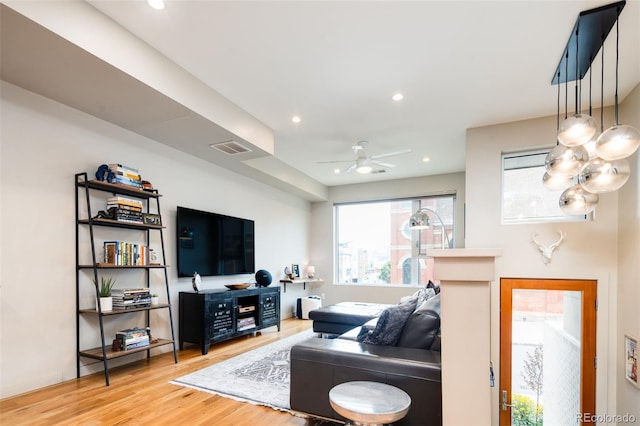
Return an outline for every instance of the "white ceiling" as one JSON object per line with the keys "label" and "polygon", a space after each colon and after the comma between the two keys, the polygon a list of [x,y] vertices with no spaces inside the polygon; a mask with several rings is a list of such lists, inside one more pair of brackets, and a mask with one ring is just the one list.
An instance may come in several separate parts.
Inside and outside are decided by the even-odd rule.
{"label": "white ceiling", "polygon": [[[606,1],[258,1],[168,1],[164,11],[155,11],[139,0],[87,0],[93,6],[273,130],[275,138],[275,157],[327,186],[462,171],[465,164],[465,132],[468,128],[556,114],[557,87],[549,84],[579,12],[610,3]],[[621,100],[640,82],[640,0],[629,0],[620,18],[620,96]],[[320,161],[356,159],[350,147],[360,140],[368,140],[370,156],[410,148],[412,153],[383,159],[398,166],[380,175],[334,174],[335,164],[316,164]],[[605,78],[614,78],[614,36],[607,39]],[[606,83],[605,104],[613,104],[613,83]],[[404,100],[395,103],[390,97],[397,91],[404,93]],[[594,81],[599,81],[600,66],[594,67]],[[290,122],[293,115],[303,118],[300,124]],[[427,155],[431,162],[421,161]]]}

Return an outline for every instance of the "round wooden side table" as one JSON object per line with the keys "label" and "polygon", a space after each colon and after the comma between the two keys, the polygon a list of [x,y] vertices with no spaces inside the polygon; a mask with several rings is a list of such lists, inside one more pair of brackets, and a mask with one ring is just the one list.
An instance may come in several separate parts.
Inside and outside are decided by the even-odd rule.
{"label": "round wooden side table", "polygon": [[411,404],[411,398],[406,392],[393,386],[377,382],[361,381],[354,381],[340,384],[332,388],[329,393],[330,404],[337,413],[354,422],[355,425],[378,425],[389,424],[401,419],[407,414]]}

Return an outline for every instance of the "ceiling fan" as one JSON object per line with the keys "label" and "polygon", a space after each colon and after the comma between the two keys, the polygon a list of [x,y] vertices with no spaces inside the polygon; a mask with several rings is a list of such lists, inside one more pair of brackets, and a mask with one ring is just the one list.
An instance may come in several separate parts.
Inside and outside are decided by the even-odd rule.
{"label": "ceiling fan", "polygon": [[[355,160],[345,160],[323,161],[318,162],[318,164],[337,163],[342,163],[353,162],[350,166],[339,172],[346,172],[344,173],[355,171],[362,174],[375,173],[382,173],[386,171],[385,169],[395,167],[395,164],[379,161],[379,159],[403,154],[410,153],[412,149],[407,149],[381,154],[370,156],[366,153],[366,148],[368,145],[368,141],[360,141],[355,145],[351,147],[357,156]],[[375,166],[379,166],[380,168],[375,169]]]}

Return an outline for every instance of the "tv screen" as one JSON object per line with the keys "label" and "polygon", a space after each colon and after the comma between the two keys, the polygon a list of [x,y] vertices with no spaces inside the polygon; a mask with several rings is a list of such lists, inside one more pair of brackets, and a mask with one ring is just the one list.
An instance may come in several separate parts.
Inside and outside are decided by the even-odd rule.
{"label": "tv screen", "polygon": [[179,277],[193,276],[196,272],[203,276],[211,276],[255,273],[254,236],[254,221],[250,220],[177,206],[177,253],[178,273]]}

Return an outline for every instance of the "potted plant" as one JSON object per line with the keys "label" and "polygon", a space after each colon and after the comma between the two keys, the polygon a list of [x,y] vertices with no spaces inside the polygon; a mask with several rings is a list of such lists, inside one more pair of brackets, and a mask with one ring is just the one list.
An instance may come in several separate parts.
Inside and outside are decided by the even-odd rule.
{"label": "potted plant", "polygon": [[102,311],[111,311],[113,306],[111,292],[116,280],[111,277],[107,278],[101,276],[100,283],[99,293],[100,301],[100,306]]}
{"label": "potted plant", "polygon": [[151,304],[154,305],[158,305],[159,303],[159,298],[158,294],[155,294],[155,293],[151,295]]}

